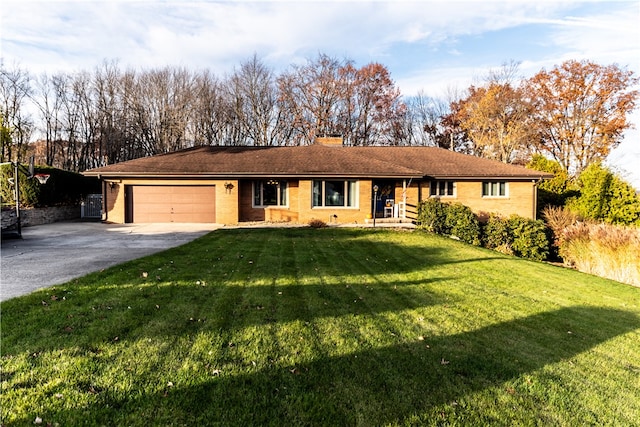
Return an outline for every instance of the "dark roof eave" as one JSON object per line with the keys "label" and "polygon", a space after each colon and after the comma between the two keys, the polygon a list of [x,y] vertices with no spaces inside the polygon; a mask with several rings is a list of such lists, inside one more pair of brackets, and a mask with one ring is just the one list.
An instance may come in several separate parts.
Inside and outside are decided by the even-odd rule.
{"label": "dark roof eave", "polygon": [[121,178],[154,178],[158,179],[171,178],[200,179],[238,179],[261,178],[362,178],[393,179],[419,179],[423,177],[422,175],[392,174],[362,174],[340,173],[315,173],[311,172],[295,174],[289,173],[189,173],[165,173],[143,172],[82,172],[86,176],[96,177],[100,179]]}
{"label": "dark roof eave", "polygon": [[431,175],[425,176],[426,179],[447,180],[516,180],[535,180],[548,179],[553,178],[553,175],[546,174],[532,175],[485,175],[487,176],[479,175],[442,175]]}

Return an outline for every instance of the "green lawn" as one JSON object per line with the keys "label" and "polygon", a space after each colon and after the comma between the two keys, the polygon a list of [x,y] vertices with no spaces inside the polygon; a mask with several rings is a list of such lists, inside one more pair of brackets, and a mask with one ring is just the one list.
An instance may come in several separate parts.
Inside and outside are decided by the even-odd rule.
{"label": "green lawn", "polygon": [[2,303],[2,393],[0,405],[3,425],[32,425],[38,417],[44,425],[349,425],[638,425],[640,418],[640,289],[553,266],[515,258],[425,233],[366,229],[336,229],[286,228],[219,230],[188,245],[102,271],[63,285]]}

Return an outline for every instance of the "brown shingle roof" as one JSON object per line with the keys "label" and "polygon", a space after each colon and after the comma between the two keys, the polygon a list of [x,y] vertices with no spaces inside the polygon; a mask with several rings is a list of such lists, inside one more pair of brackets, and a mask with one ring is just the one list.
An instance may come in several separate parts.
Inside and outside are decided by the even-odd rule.
{"label": "brown shingle roof", "polygon": [[390,147],[352,147],[357,153],[368,158],[384,159],[395,164],[406,166],[417,169],[425,176],[438,179],[451,178],[471,178],[475,177],[488,178],[549,178],[554,175],[502,162],[455,152],[437,147],[409,146],[394,146]]}
{"label": "brown shingle roof", "polygon": [[441,178],[501,177],[534,179],[549,176],[543,173],[516,166],[453,152],[435,147],[349,147],[314,144],[306,146],[262,147],[237,147],[203,146],[160,155],[132,160],[86,171],[84,175],[105,177],[128,176],[157,176],[262,177],[332,177],[359,177],[420,178],[424,177]]}

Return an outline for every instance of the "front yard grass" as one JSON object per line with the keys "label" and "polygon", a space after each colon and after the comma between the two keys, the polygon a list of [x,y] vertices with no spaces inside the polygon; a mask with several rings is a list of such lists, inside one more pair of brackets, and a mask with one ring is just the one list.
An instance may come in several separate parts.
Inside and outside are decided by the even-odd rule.
{"label": "front yard grass", "polygon": [[219,230],[186,245],[2,303],[1,411],[2,425],[134,425],[567,425],[638,425],[640,415],[640,289],[553,266],[510,257],[427,233],[384,230],[286,228]]}

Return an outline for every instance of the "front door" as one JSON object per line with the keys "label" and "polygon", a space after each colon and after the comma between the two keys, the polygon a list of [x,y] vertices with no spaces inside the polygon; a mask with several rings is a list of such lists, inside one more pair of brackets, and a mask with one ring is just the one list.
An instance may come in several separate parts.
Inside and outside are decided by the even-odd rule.
{"label": "front door", "polygon": [[372,213],[375,212],[375,217],[380,218],[385,217],[385,207],[387,216],[392,216],[393,209],[393,205],[395,202],[395,181],[389,180],[375,180],[373,183],[373,189],[377,186],[378,190],[377,192],[373,191],[372,198],[375,197],[374,205],[372,207]]}

